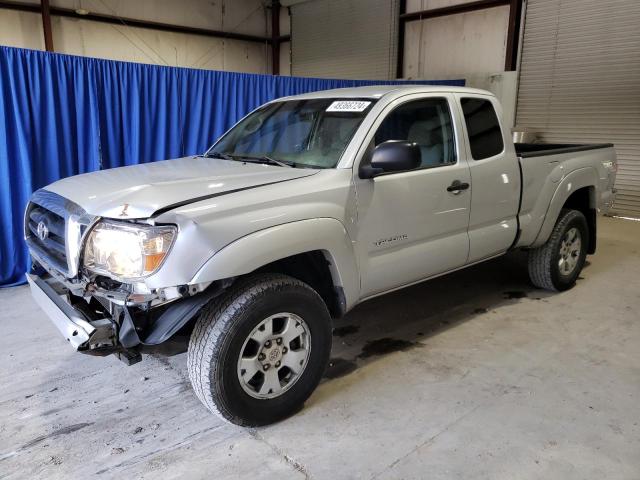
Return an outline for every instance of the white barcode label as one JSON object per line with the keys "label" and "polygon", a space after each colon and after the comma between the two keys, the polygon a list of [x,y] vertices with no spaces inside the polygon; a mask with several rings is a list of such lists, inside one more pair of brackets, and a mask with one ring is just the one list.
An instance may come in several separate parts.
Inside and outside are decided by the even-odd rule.
{"label": "white barcode label", "polygon": [[371,103],[370,101],[335,101],[325,110],[328,112],[361,112],[365,110]]}

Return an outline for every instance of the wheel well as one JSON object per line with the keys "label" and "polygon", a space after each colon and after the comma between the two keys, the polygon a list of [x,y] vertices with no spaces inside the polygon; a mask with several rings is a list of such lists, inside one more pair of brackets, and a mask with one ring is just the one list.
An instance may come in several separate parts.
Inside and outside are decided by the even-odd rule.
{"label": "wheel well", "polygon": [[595,191],[594,187],[584,187],[573,192],[565,202],[562,208],[578,210],[583,213],[587,221],[589,231],[588,246],[587,252],[592,255],[596,250],[596,219],[597,213],[595,205]]}
{"label": "wheel well", "polygon": [[344,315],[346,310],[346,303],[344,293],[342,287],[334,283],[333,276],[330,268],[331,264],[325,253],[319,250],[294,255],[278,260],[268,264],[258,269],[257,272],[280,273],[293,277],[306,283],[310,286],[319,294],[326,304],[330,313],[333,318],[338,318]]}

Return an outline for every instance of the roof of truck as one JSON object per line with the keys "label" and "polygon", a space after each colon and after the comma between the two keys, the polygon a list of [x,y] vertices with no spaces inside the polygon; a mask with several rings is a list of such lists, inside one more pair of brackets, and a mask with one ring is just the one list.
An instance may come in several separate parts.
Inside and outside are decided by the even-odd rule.
{"label": "roof of truck", "polygon": [[492,93],[485,90],[463,87],[451,86],[417,85],[378,85],[335,89],[311,92],[293,96],[285,97],[286,100],[295,99],[330,98],[379,98],[391,93],[401,94],[416,93],[436,93],[441,92],[492,95]]}

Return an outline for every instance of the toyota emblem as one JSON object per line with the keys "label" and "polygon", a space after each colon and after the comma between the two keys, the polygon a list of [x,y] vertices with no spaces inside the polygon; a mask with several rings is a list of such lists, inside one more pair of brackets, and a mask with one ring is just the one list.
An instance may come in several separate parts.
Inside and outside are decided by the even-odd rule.
{"label": "toyota emblem", "polygon": [[49,234],[49,230],[46,224],[42,221],[38,223],[37,228],[37,234],[38,238],[42,241],[44,241],[47,239]]}

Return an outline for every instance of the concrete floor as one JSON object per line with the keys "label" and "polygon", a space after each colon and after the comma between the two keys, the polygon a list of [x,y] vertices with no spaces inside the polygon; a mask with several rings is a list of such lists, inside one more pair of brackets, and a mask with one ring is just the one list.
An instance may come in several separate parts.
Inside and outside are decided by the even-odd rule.
{"label": "concrete floor", "polygon": [[205,410],[192,393],[186,375],[185,354],[168,359],[148,357],[130,368],[113,358],[94,358],[73,353],[30,298],[26,287],[0,290],[0,478],[81,478],[94,475],[100,478],[301,478],[460,479],[591,478],[640,479],[640,223],[606,218],[601,221],[598,254],[592,257],[575,289],[559,295],[530,288],[522,254],[515,254],[365,303],[336,324],[332,364],[323,383],[298,415],[271,427],[251,430],[224,424]]}

